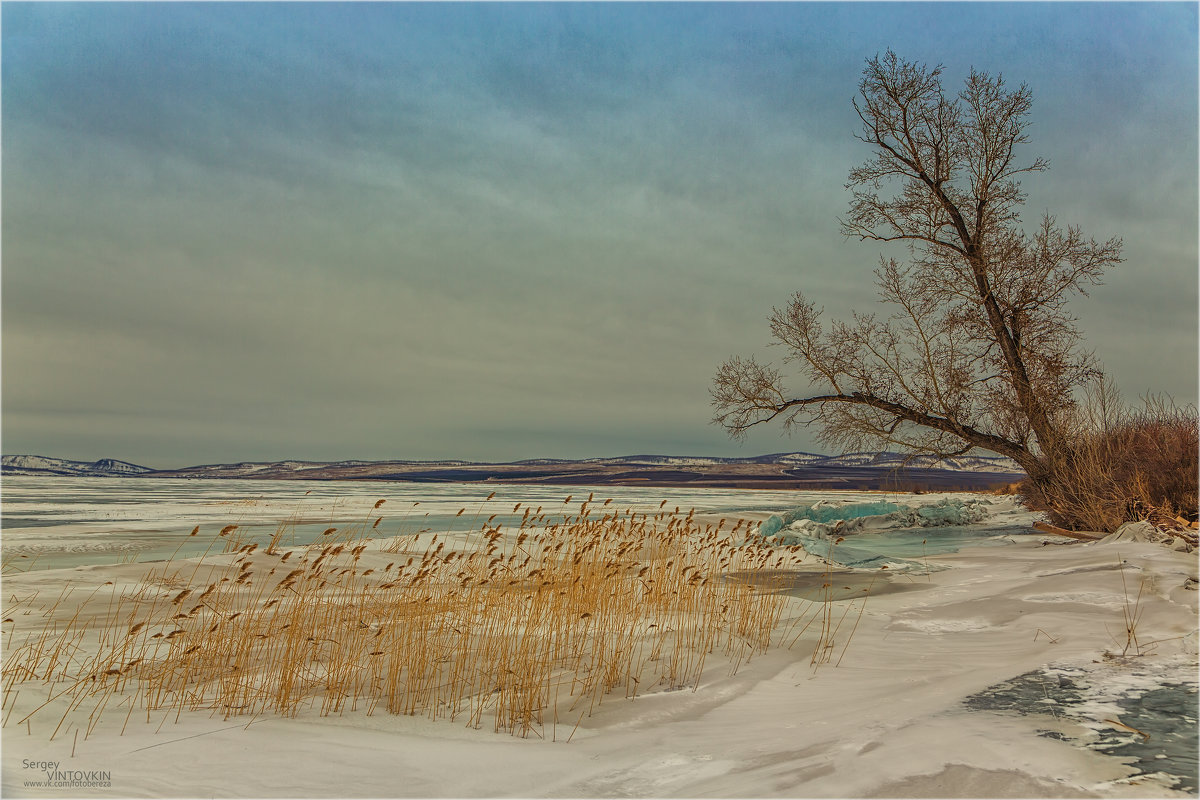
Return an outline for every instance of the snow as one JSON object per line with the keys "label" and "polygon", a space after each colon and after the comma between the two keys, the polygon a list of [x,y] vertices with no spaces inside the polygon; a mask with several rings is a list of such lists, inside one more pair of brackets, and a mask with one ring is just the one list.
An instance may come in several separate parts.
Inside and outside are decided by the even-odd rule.
{"label": "snow", "polygon": [[[85,708],[51,741],[57,718],[36,717],[29,726],[15,723],[46,698],[47,687],[23,683],[4,711],[2,790],[4,797],[165,796],[222,797],[703,797],[1036,796],[1182,797],[1163,776],[1133,776],[1128,761],[1102,754],[1069,739],[1110,726],[1119,710],[1111,694],[1155,686],[1165,676],[1194,680],[1197,660],[1197,594],[1182,587],[1197,574],[1197,559],[1150,542],[1068,543],[1029,531],[1033,517],[1005,499],[988,505],[988,519],[962,527],[987,532],[952,551],[927,556],[940,570],[918,575],[836,571],[835,576],[868,576],[897,589],[835,604],[836,613],[862,614],[838,665],[811,666],[812,630],[731,670],[728,663],[712,657],[696,690],[652,691],[633,700],[611,695],[588,716],[548,722],[541,738],[522,739],[425,718],[351,712],[321,718],[318,706],[291,718],[223,719],[200,711],[166,716],[135,713],[122,734],[125,712],[104,715],[90,736],[74,732],[87,724]],[[994,685],[1049,665],[1115,689],[1094,694],[1071,715],[1021,715],[968,709],[965,699]],[[614,501],[656,507],[661,499],[714,517],[740,505],[752,519],[817,498],[797,493],[641,489]],[[59,593],[68,581],[81,589],[136,577],[140,563],[35,570],[4,576],[4,596]],[[60,770],[109,772],[112,788],[45,790],[24,785],[43,776],[32,762],[58,762]],[[1105,657],[1122,649],[1126,584],[1141,587],[1139,629],[1144,642],[1157,642],[1145,655],[1122,660]],[[124,514],[150,517],[157,506],[177,529],[200,507],[180,491],[140,509],[117,506]],[[880,501],[917,505],[941,498],[822,492],[839,506]],[[479,506],[479,487],[438,487],[430,505],[457,509],[473,496]],[[296,504],[306,487],[288,484],[285,495],[268,498],[245,510],[265,516]],[[521,490],[535,503],[563,498],[540,487],[501,487],[493,504],[512,506]],[[380,487],[322,484],[324,491],[353,491],[345,506],[358,513]],[[781,626],[793,625],[811,606],[796,590]],[[408,497],[391,485],[386,508],[398,517]],[[328,493],[311,501],[323,508],[334,506]],[[1048,728],[1067,734],[1066,740],[1039,735]],[[26,629],[34,622],[22,618],[4,627]],[[923,531],[932,543],[944,528]],[[867,532],[846,540],[886,536]]]}

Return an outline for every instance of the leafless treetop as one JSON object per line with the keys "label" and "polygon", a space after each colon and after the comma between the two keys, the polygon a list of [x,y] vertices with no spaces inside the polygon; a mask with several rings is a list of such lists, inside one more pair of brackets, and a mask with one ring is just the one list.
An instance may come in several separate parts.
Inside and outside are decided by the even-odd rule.
{"label": "leafless treetop", "polygon": [[1044,159],[1020,160],[1032,97],[1027,85],[1010,90],[1003,79],[972,70],[957,96],[945,95],[941,68],[905,62],[890,51],[867,62],[855,107],[863,126],[858,137],[872,148],[873,157],[850,172],[851,205],[840,226],[847,237],[907,244],[908,259],[882,258],[875,272],[883,310],[823,324],[820,309],[800,292],[770,314],[771,333],[816,392],[794,395],[785,387],[781,371],[750,358],[732,358],[719,368],[712,389],[717,421],[736,437],[759,423],[780,419],[784,425],[819,423],[823,444],[854,449],[880,443],[947,457],[979,448],[1010,456],[1031,470],[1041,453],[1056,448],[1059,416],[1072,406],[1073,389],[1100,374],[1066,306],[1070,297],[1099,282],[1107,269],[1120,262],[1120,239],[1099,243],[1046,215],[1032,232],[1021,228],[1019,213],[1024,199],[1019,178],[1048,168]]}

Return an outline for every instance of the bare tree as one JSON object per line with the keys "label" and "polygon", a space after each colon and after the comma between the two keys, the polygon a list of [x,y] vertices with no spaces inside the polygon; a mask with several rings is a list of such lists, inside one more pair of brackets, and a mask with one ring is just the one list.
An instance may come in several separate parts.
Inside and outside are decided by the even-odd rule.
{"label": "bare tree", "polygon": [[1121,240],[1098,243],[1047,215],[1031,233],[1020,228],[1021,176],[1047,169],[1045,160],[1018,161],[1016,150],[1025,142],[1032,94],[1026,85],[1010,91],[1002,78],[972,70],[958,96],[945,95],[940,69],[903,61],[890,51],[868,61],[854,106],[863,124],[859,138],[873,148],[873,157],[848,175],[852,201],[841,230],[850,238],[907,244],[907,262],[881,258],[875,276],[888,316],[854,313],[849,320],[822,325],[821,309],[799,292],[769,316],[772,335],[788,352],[784,362],[798,364],[816,393],[796,396],[786,390],[780,370],[751,358],[732,358],[719,368],[711,390],[717,422],[736,437],[758,424],[779,419],[785,427],[819,423],[821,443],[851,450],[882,442],[909,452],[948,457],[982,449],[1013,458],[1033,475],[1043,456],[1061,447],[1060,421],[1073,405],[1073,390],[1100,374],[1066,306],[1069,297],[1099,283],[1105,270],[1120,262]]}

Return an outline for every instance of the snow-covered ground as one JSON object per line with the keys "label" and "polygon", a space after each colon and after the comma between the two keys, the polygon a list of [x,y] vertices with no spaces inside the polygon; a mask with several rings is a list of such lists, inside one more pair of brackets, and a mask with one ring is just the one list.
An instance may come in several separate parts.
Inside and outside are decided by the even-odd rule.
{"label": "snow-covered ground", "polygon": [[[988,518],[962,527],[850,534],[846,543],[869,549],[895,534],[920,537],[926,569],[897,575],[877,569],[833,572],[834,581],[874,587],[866,600],[834,600],[834,613],[862,613],[850,639],[848,622],[836,643],[842,659],[813,668],[814,630],[739,665],[711,657],[696,689],[650,691],[632,700],[613,694],[587,716],[547,722],[539,737],[521,739],[444,721],[355,710],[321,718],[319,705],[292,718],[227,719],[202,711],[177,715],[106,713],[88,736],[87,719],[57,714],[21,721],[57,688],[20,681],[4,701],[2,794],[9,797],[487,797],[728,797],[1195,796],[1195,762],[1157,728],[1144,740],[1136,701],[1170,685],[1183,694],[1183,749],[1195,729],[1197,644],[1196,557],[1144,542],[1070,543],[1029,531],[1033,517],[1005,498],[976,498],[987,501]],[[5,479],[4,514],[26,524],[4,529],[5,562],[12,563],[10,547],[41,553],[40,568],[4,574],[5,609],[18,597],[58,595],[68,583],[80,589],[136,578],[147,550],[137,550],[122,563],[74,563],[54,544],[102,540],[113,546],[148,535],[177,543],[195,525],[271,525],[287,515],[349,521],[367,518],[375,499],[386,499],[388,534],[407,531],[416,508],[441,524],[465,506],[463,517],[480,520],[519,501],[556,509],[571,490],[503,486],[489,503],[478,486],[320,485],[154,482],[161,495],[138,495],[137,479],[33,485]],[[915,508],[939,502],[944,496],[604,488],[616,505],[655,509],[663,500],[710,517],[742,515],[756,521],[823,498],[839,504],[887,501]],[[780,628],[792,630],[817,596],[800,571]],[[39,622],[29,614],[4,624],[6,651]],[[1124,619],[1136,605],[1139,648],[1128,648]],[[56,772],[91,786],[34,786]],[[1108,755],[1114,739],[1142,748],[1139,755]],[[1030,686],[1046,696],[1011,700]],[[815,559],[806,577],[819,577],[823,568]]]}

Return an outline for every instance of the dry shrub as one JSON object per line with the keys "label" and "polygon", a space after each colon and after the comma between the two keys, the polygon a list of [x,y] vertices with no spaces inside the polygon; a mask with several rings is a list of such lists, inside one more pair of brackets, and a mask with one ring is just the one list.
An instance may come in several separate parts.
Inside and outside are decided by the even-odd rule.
{"label": "dry shrub", "polygon": [[1123,406],[1115,390],[1101,384],[1087,399],[1068,428],[1067,443],[1061,451],[1043,458],[1044,468],[1021,483],[1021,495],[1028,508],[1046,512],[1052,524],[1072,530],[1114,531],[1124,523],[1161,515],[1197,519],[1199,453],[1197,409],[1193,406],[1181,407],[1162,397],[1149,397],[1136,409]]}

